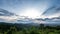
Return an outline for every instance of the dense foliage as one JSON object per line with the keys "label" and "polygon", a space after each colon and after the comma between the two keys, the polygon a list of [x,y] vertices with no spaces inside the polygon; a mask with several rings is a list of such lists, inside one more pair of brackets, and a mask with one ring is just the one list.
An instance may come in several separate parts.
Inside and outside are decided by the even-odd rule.
{"label": "dense foliage", "polygon": [[44,26],[44,24],[40,24],[40,26],[32,26],[21,24],[17,24],[5,23],[0,23],[0,34],[60,34],[60,26],[53,27],[51,26]]}

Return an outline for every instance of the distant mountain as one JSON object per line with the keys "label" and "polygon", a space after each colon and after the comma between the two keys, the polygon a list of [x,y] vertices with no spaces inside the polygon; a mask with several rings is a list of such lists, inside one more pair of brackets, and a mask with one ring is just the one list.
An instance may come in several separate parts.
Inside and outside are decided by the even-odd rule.
{"label": "distant mountain", "polygon": [[55,25],[60,25],[60,17],[55,17],[53,18],[46,18],[44,19],[45,21],[44,20],[45,24],[49,24],[52,25],[50,24]]}

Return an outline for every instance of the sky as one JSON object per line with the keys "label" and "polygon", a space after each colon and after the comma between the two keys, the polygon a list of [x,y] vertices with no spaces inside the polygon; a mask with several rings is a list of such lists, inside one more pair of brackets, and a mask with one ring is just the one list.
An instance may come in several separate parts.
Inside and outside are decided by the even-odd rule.
{"label": "sky", "polygon": [[46,10],[42,15],[43,15],[50,18],[57,17],[59,17],[60,15],[60,0],[56,0],[52,1],[52,6],[47,9]]}
{"label": "sky", "polygon": [[[44,18],[47,14],[48,17],[50,15],[51,17],[51,13],[54,14],[56,13],[52,10],[54,10],[56,9],[51,10],[53,9],[50,9],[50,8],[55,6],[55,8],[58,7],[60,7],[60,0],[0,0],[0,8],[4,9],[11,12],[15,13],[22,16],[27,16],[33,18],[40,17]],[[43,15],[45,16],[40,16]],[[52,16],[53,16],[53,15],[52,14]]]}

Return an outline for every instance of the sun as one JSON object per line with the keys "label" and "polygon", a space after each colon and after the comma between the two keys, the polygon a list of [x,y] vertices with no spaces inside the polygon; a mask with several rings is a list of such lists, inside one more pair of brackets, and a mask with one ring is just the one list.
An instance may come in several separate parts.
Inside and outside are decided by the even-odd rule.
{"label": "sun", "polygon": [[30,18],[36,18],[40,16],[40,14],[38,10],[34,8],[27,8],[29,9],[25,9],[23,13],[19,15],[26,16],[28,16]]}

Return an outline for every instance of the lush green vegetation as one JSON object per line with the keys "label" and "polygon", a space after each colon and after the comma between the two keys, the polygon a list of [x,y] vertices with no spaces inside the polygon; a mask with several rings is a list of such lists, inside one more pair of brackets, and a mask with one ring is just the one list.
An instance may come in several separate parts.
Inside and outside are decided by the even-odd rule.
{"label": "lush green vegetation", "polygon": [[0,23],[0,34],[60,34],[60,26],[53,27],[51,26],[44,26],[44,24],[40,24],[40,26],[30,26],[22,24],[12,24],[4,23]]}

